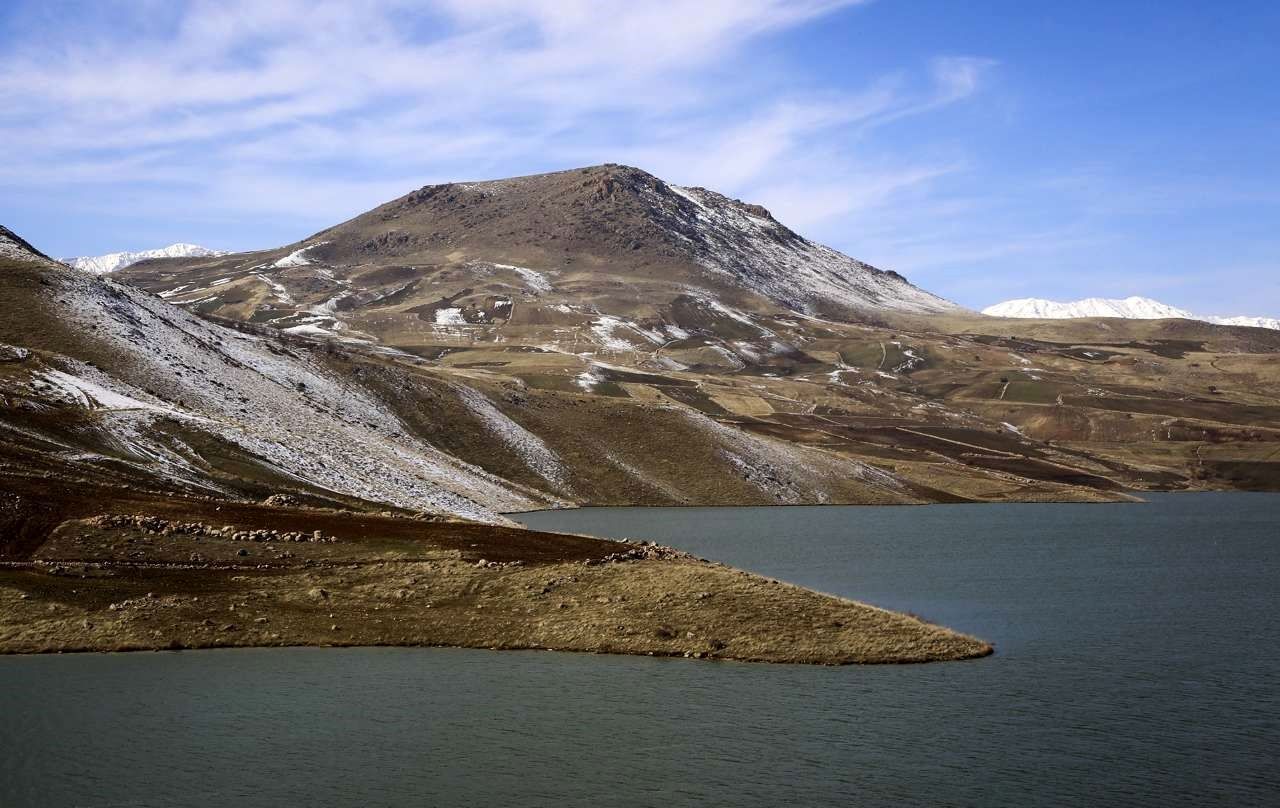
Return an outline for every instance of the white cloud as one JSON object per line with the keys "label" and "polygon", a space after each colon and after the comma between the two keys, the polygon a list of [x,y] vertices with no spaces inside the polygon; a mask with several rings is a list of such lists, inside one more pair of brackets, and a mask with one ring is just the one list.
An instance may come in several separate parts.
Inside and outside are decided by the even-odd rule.
{"label": "white cloud", "polygon": [[753,65],[756,40],[860,3],[856,0],[701,0],[697,2],[643,2],[631,0],[440,0],[427,9],[411,1],[198,0],[183,4],[145,3],[53,27],[39,5],[28,7],[26,45],[0,56],[0,137],[25,160],[0,167],[0,181],[13,188],[77,188],[76,207],[115,207],[124,192],[137,213],[175,209],[206,218],[271,215],[305,228],[327,225],[424,183],[611,161],[634,163],[677,182],[704,185],[770,205],[781,218],[801,229],[876,208],[961,168],[958,159],[864,154],[860,140],[877,128],[961,102],[976,92],[989,62],[964,58],[939,59],[922,70],[868,78],[862,91],[787,88]]}

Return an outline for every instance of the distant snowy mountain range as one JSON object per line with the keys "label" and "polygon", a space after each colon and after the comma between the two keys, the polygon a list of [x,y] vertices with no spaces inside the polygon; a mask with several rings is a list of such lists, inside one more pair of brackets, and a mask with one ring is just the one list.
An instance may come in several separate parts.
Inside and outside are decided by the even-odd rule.
{"label": "distant snowy mountain range", "polygon": [[1055,319],[1106,317],[1133,319],[1154,319],[1175,318],[1195,320],[1222,325],[1246,326],[1280,330],[1280,319],[1250,316],[1222,316],[1200,315],[1145,297],[1133,296],[1122,299],[1088,298],[1071,302],[1058,302],[1045,299],[1029,298],[1010,300],[983,309],[982,313],[990,316],[1012,318]]}
{"label": "distant snowy mountain range", "polygon": [[178,258],[219,256],[227,253],[188,243],[176,243],[165,247],[134,252],[119,252],[96,256],[87,256],[59,259],[64,263],[75,268],[94,274],[105,274],[119,270],[144,260],[158,258]]}

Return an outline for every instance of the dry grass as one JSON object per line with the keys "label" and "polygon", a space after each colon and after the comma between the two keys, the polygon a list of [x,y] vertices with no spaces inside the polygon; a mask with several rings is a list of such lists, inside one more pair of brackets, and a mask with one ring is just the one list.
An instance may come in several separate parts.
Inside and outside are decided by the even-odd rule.
{"label": "dry grass", "polygon": [[283,570],[224,569],[196,571],[160,568],[74,567],[53,575],[48,569],[0,571],[0,651],[14,653],[301,645],[449,646],[691,656],[737,660],[828,664],[925,662],[978,657],[992,652],[988,644],[903,615],[824,595],[700,561],[641,561],[589,567],[565,564],[491,570],[458,561],[359,564]]}
{"label": "dry grass", "polygon": [[[0,571],[0,652],[23,653],[294,645],[358,645],[451,646],[687,656],[740,660],[829,664],[923,662],[971,658],[992,652],[988,644],[908,616],[806,590],[692,557],[613,561],[604,558],[629,546],[579,537],[510,530],[484,547],[487,527],[425,524],[393,519],[365,520],[362,538],[342,529],[340,517],[328,513],[323,521],[339,540],[324,544],[233,541],[222,537],[154,534],[132,528],[99,527],[82,520],[65,523],[25,561],[8,563]],[[505,561],[476,559],[477,554],[505,550]],[[311,529],[301,510],[288,512],[303,530]]]}

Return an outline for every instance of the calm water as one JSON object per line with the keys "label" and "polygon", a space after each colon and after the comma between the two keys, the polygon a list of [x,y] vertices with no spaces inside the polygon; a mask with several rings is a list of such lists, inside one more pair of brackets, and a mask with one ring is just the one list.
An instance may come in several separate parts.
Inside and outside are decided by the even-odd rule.
{"label": "calm water", "polygon": [[914,508],[604,509],[527,515],[531,526],[655,539],[798,583],[915,613],[995,641],[998,655],[985,660],[937,665],[830,669],[525,652],[384,649],[231,651],[0,659],[0,805],[290,806],[611,805],[1280,805],[1280,496],[1254,494],[1156,495],[1145,505],[972,505]]}

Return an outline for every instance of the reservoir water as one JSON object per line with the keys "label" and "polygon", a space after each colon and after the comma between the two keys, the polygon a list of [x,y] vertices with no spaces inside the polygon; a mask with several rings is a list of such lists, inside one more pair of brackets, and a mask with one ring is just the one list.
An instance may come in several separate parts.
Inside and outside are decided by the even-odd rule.
{"label": "reservoir water", "polygon": [[1280,494],[1152,495],[1144,505],[947,505],[920,507],[592,509],[523,515],[530,527],[655,540],[809,587],[909,612],[995,642],[997,655],[982,660],[918,666],[822,668],[547,653],[420,649],[286,649],[0,658],[0,805],[134,806],[777,805],[1153,805],[1279,805],[1280,794]]}

